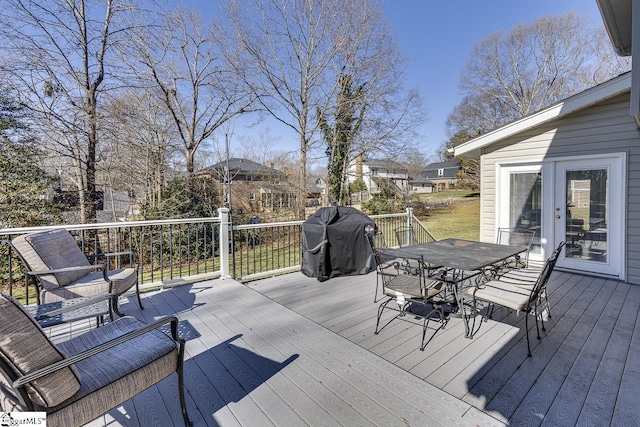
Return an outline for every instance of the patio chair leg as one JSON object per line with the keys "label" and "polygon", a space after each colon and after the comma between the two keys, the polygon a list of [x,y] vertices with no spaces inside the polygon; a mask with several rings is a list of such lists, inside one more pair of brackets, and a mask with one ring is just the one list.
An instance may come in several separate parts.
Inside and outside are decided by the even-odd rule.
{"label": "patio chair leg", "polygon": [[547,290],[545,286],[544,293],[544,298],[547,306],[548,318],[551,318],[551,314],[549,301],[548,299]]}
{"label": "patio chair leg", "polygon": [[476,318],[476,316],[472,313],[473,320],[472,321],[471,325],[469,325],[469,334],[468,338],[472,339],[474,334]]}
{"label": "patio chair leg", "polygon": [[420,349],[420,351],[424,351],[424,350],[426,346],[425,341],[426,333],[429,321],[429,319],[430,318],[426,317],[424,322],[423,327],[422,341]]}
{"label": "patio chair leg", "polygon": [[[112,303],[112,313],[114,313],[119,317],[124,317],[124,315],[120,309],[118,303],[118,296],[116,296],[111,299]],[[113,320],[112,315],[111,316],[111,320]]]}
{"label": "patio chair leg", "polygon": [[[544,324],[543,311],[540,311],[539,314],[541,325],[541,330],[546,332],[545,326]],[[538,307],[537,305],[535,306],[536,312],[537,314],[538,312]]]}
{"label": "patio chair leg", "polygon": [[138,282],[136,282],[136,294],[139,306],[139,307],[142,311],[144,308],[141,301],[140,295],[139,286]]}
{"label": "patio chair leg", "polygon": [[389,300],[381,304],[378,309],[378,313],[376,327],[374,334],[377,335],[380,331],[383,328],[379,329],[378,330],[379,326],[381,317],[385,307],[386,307],[388,303],[392,301],[392,299],[389,299]]}
{"label": "patio chair leg", "polygon": [[374,298],[374,303],[376,303],[378,302],[377,297],[379,285],[379,281],[378,274],[376,274],[376,286]]}
{"label": "patio chair leg", "polygon": [[426,337],[426,333],[430,319],[434,312],[438,312],[439,317],[439,321],[442,325],[437,329],[435,330],[429,341],[433,338],[439,329],[444,329],[446,324],[444,316],[444,312],[441,306],[436,306],[426,317],[425,315],[425,320],[423,326],[422,343],[420,349],[423,352],[426,347],[425,339]]}
{"label": "patio chair leg", "polygon": [[495,305],[494,304],[490,304],[487,308],[487,314],[484,318],[484,321],[487,322],[490,317],[492,320],[492,316]]}
{"label": "patio chair leg", "polygon": [[184,421],[186,427],[192,426],[193,424],[188,416],[186,405],[184,387],[184,369],[183,365],[184,355],[184,342],[181,342],[179,349],[179,365],[177,370],[178,378],[178,383],[179,397],[181,408],[182,413]]}
{"label": "patio chair leg", "polygon": [[525,316],[525,330],[527,342],[528,357],[532,357],[530,347],[529,337],[528,324],[528,313],[526,313]]}

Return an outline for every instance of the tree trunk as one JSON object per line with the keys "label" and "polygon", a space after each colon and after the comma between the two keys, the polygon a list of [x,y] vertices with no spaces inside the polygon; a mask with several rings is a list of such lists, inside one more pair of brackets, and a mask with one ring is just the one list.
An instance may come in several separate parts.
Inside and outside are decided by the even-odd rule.
{"label": "tree trunk", "polygon": [[299,219],[305,219],[306,213],[305,209],[306,203],[306,197],[307,193],[306,186],[306,174],[307,152],[307,142],[304,133],[302,133],[301,136],[300,173],[298,199],[296,204],[298,212]]}

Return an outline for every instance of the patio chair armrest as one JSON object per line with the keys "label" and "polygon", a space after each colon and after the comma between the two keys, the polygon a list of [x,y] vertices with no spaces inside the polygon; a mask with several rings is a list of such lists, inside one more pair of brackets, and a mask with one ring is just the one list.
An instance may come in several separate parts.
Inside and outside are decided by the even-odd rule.
{"label": "patio chair armrest", "polygon": [[65,359],[42,368],[21,377],[15,380],[12,385],[15,388],[21,387],[33,381],[51,374],[59,370],[70,366],[78,362],[93,356],[102,352],[146,333],[168,323],[171,323],[171,333],[173,340],[179,344],[179,351],[183,352],[184,340],[178,337],[178,319],[173,316],[168,316],[157,320],[144,326],[94,348]]}
{"label": "patio chair armrest", "polygon": [[91,270],[99,269],[105,272],[105,278],[106,276],[106,271],[107,267],[106,264],[95,264],[91,265],[81,266],[68,267],[57,269],[45,270],[27,271],[26,274],[36,276],[66,272],[74,271]]}

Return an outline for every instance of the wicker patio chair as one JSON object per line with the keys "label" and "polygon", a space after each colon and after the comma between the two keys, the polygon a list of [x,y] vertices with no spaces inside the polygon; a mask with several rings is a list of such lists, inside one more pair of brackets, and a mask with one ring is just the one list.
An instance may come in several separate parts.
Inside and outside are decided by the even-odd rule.
{"label": "wicker patio chair", "polygon": [[113,299],[113,311],[120,316],[123,316],[118,307],[118,297],[135,285],[138,304],[143,309],[139,294],[138,275],[138,269],[133,252],[122,252],[92,255],[93,258],[106,258],[118,256],[129,256],[129,267],[112,270],[108,270],[107,264],[91,264],[73,237],[67,230],[60,229],[18,236],[9,243],[25,266],[27,276],[31,278],[38,291],[38,302],[43,304],[67,299],[111,293],[115,295]]}
{"label": "wicker patio chair", "polygon": [[[122,403],[174,373],[178,376],[178,395],[185,425],[190,425],[185,404],[183,373],[184,341],[177,336],[178,325],[176,317],[167,317],[146,325],[131,317],[123,317],[58,344],[52,343],[39,325],[12,297],[0,293],[0,410],[7,412],[33,411],[46,412],[47,426],[77,426],[85,424]],[[156,328],[170,323],[172,337]]]}

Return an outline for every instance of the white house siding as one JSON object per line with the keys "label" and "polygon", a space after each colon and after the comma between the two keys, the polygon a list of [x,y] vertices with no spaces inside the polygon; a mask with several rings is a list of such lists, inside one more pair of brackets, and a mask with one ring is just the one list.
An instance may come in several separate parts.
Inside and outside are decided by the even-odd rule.
{"label": "white house siding", "polygon": [[430,185],[413,185],[412,188],[412,193],[419,194],[428,194],[433,192],[433,187]]}
{"label": "white house siding", "polygon": [[581,111],[486,147],[483,152],[481,160],[482,173],[481,192],[481,222],[480,239],[486,241],[494,241],[496,226],[496,165],[507,163],[540,162],[545,159],[574,156],[626,152],[628,164],[626,190],[627,211],[626,216],[627,249],[626,274],[628,282],[640,284],[640,133],[629,113],[630,96],[626,94],[600,103]]}

